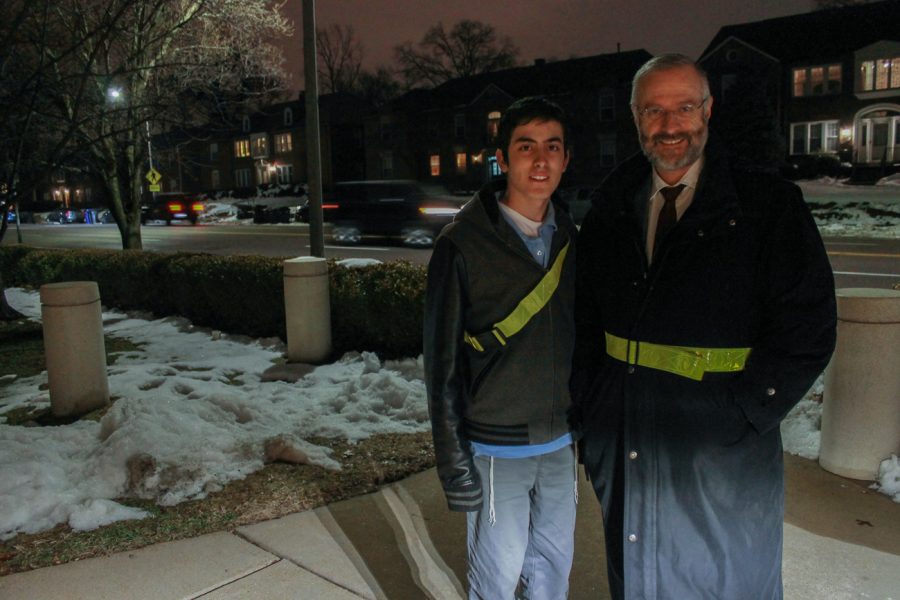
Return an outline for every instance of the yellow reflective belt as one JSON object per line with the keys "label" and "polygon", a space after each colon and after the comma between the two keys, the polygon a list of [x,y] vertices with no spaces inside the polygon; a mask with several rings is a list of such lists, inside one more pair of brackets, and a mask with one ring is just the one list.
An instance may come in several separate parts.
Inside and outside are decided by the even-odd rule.
{"label": "yellow reflective belt", "polygon": [[607,355],[623,362],[665,371],[695,380],[700,381],[706,372],[734,372],[743,370],[752,348],[705,348],[665,345],[627,340],[605,332]]}
{"label": "yellow reflective belt", "polygon": [[[569,246],[568,240],[551,267],[534,288],[522,299],[511,313],[501,321],[493,325],[492,333],[502,346],[506,344],[506,339],[517,333],[550,301],[558,286],[562,270]],[[483,345],[470,333],[464,332],[464,341],[480,352],[484,351]]]}

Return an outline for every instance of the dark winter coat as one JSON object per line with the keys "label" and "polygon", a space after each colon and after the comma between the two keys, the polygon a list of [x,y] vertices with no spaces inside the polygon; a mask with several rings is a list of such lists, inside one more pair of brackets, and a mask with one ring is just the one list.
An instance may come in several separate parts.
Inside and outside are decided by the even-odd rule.
{"label": "dark winter coat", "polygon": [[[459,212],[454,221],[443,230],[436,242],[428,270],[424,339],[425,374],[438,474],[451,510],[476,511],[482,507],[482,485],[475,470],[469,441],[500,445],[543,444],[569,433],[567,414],[571,405],[569,387],[574,339],[575,228],[566,210],[554,200],[557,229],[552,238],[548,269],[567,242],[571,240],[557,289],[550,302],[502,346],[489,333],[495,323],[503,320],[548,272],[536,262],[517,233],[502,217],[495,195],[504,189],[503,182],[486,186]],[[486,351],[480,352],[463,341],[464,331],[480,337]]]}
{"label": "dark winter coat", "polygon": [[[807,391],[829,359],[834,346],[836,321],[833,277],[820,236],[797,186],[769,175],[732,172],[720,150],[710,144],[692,204],[663,241],[650,268],[645,255],[641,206],[646,205],[652,168],[640,154],[620,166],[599,189],[579,235],[576,315],[577,331],[574,416],[584,433],[585,464],[603,506],[611,582],[614,592],[624,576],[624,599],[669,599],[768,600],[782,598],[783,463],[779,422]],[[653,368],[628,365],[605,354],[604,331],[626,339],[669,345],[720,348],[753,348],[743,372],[706,374],[701,382]]]}

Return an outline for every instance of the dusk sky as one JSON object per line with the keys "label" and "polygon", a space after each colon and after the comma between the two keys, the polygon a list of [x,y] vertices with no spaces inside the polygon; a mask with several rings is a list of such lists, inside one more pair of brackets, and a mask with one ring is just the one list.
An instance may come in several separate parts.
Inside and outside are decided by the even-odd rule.
{"label": "dusk sky", "polygon": [[[393,45],[407,41],[418,42],[429,26],[441,21],[448,27],[465,17],[494,25],[500,34],[509,36],[521,51],[519,59],[522,64],[531,64],[535,58],[558,59],[615,52],[618,42],[622,50],[645,49],[653,54],[675,51],[697,58],[721,26],[807,12],[814,8],[814,0],[451,0],[316,0],[317,26],[323,27],[333,24],[352,25],[364,47],[364,67],[372,69],[381,64],[393,65]],[[295,33],[286,50],[294,88],[302,88],[302,0],[287,0],[283,13],[295,21]]]}

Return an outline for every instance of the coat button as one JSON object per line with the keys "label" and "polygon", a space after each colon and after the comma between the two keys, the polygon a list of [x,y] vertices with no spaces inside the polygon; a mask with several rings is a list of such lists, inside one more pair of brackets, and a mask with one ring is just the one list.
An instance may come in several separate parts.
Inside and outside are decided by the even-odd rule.
{"label": "coat button", "polygon": [[766,389],[766,395],[770,396],[774,396],[776,393],[776,392],[775,388],[771,387],[770,387]]}
{"label": "coat button", "polygon": [[638,457],[638,453],[635,451],[633,450],[629,452],[629,459],[634,460]]}
{"label": "coat button", "polygon": [[627,371],[629,374],[633,374],[635,371],[635,369],[633,365],[629,365]]}
{"label": "coat button", "polygon": [[628,541],[633,543],[637,541],[637,535],[635,534],[629,534],[628,537]]}

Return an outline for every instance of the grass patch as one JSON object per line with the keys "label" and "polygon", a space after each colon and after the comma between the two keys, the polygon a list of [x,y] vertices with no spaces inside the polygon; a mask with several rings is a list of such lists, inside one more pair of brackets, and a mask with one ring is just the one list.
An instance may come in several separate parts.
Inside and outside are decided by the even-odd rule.
{"label": "grass patch", "polygon": [[[14,321],[0,321],[0,376],[13,373],[19,378],[38,375],[46,369],[42,327],[41,323],[26,319]],[[141,351],[141,345],[122,338],[106,335],[104,341],[107,358],[107,366],[113,366],[120,354]],[[12,381],[0,381],[0,389]]]}
{"label": "grass patch", "polygon": [[135,549],[152,544],[188,538],[218,531],[229,531],[241,526],[279,517],[377,490],[383,484],[398,480],[431,467],[434,463],[430,433],[378,435],[353,445],[343,440],[311,439],[313,443],[329,446],[344,467],[336,472],[309,465],[271,464],[240,481],[233,482],[202,500],[186,502],[172,507],[158,507],[153,502],[134,499],[119,499],[121,503],[148,511],[152,515],[142,520],[118,522],[92,531],[76,532],[64,525],[36,534],[21,534],[6,542],[0,542],[0,576],[23,571]]}

